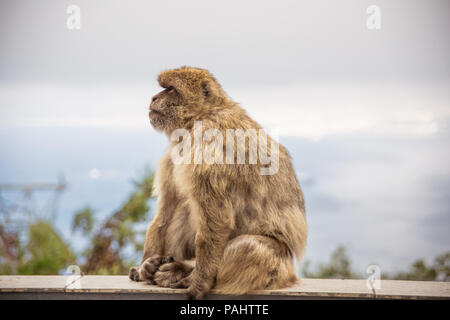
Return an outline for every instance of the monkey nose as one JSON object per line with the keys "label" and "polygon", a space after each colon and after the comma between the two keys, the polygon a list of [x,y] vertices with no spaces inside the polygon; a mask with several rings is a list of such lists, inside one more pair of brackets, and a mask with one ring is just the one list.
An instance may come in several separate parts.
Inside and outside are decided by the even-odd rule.
{"label": "monkey nose", "polygon": [[149,110],[154,110],[155,102],[155,101],[159,98],[155,96],[154,98],[153,96],[149,107],[151,109]]}

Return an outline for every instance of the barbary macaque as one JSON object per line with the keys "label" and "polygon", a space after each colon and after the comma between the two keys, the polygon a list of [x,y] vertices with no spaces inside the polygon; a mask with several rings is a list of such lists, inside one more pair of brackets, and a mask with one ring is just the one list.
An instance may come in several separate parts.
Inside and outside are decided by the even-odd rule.
{"label": "barbary macaque", "polygon": [[[294,266],[294,259],[300,259],[305,247],[307,238],[307,227],[303,195],[286,149],[267,135],[261,127],[236,103],[229,98],[215,78],[205,69],[182,67],[162,72],[157,81],[165,89],[152,98],[149,115],[150,121],[154,128],[165,133],[169,138],[169,145],[166,153],[159,162],[155,178],[155,194],[158,198],[157,213],[147,232],[142,261],[139,267],[131,267],[129,275],[132,280],[143,281],[163,287],[178,288],[187,288],[187,298],[202,299],[211,288],[222,294],[244,294],[254,290],[283,288],[298,282]],[[184,144],[180,148],[180,138]]]}

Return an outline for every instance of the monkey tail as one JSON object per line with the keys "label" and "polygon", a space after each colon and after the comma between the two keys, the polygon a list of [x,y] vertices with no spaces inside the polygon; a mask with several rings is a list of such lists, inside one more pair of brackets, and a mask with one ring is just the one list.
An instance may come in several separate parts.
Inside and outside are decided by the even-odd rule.
{"label": "monkey tail", "polygon": [[223,262],[219,268],[214,289],[216,293],[237,295],[244,294],[257,290],[277,289],[291,286],[297,283],[299,280],[295,273],[294,261],[291,254],[278,254],[285,250],[279,250],[279,246],[283,245],[275,239],[263,236],[247,235],[242,235],[230,241],[225,250],[224,255]]}

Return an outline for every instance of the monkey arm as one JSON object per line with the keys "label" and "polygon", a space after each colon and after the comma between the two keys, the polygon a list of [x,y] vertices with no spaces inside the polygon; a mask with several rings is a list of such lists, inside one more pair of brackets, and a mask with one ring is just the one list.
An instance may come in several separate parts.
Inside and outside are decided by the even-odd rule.
{"label": "monkey arm", "polygon": [[164,255],[165,245],[166,231],[175,210],[178,204],[178,201],[174,191],[167,188],[164,188],[159,195],[157,207],[157,212],[155,217],[147,231],[146,236],[141,264],[148,258],[156,254],[159,255]]}
{"label": "monkey arm", "polygon": [[[196,265],[190,277],[190,281],[188,291],[188,297],[197,299],[201,299],[209,290],[214,284],[218,268],[222,260],[224,251],[234,226],[234,219],[232,206],[226,196],[225,190],[220,190],[224,185],[217,180],[211,177],[206,177],[208,182],[196,181],[194,189],[195,189],[191,207],[192,212],[199,217],[199,227],[195,241],[195,245]],[[200,180],[206,178],[200,176]]]}
{"label": "monkey arm", "polygon": [[172,257],[164,257],[163,255],[165,248],[165,236],[168,224],[172,217],[178,201],[170,201],[175,199],[169,193],[161,192],[158,201],[157,213],[153,221],[147,231],[144,245],[143,256],[139,267],[131,267],[129,273],[130,279],[134,281],[146,281],[153,284],[153,275],[158,269],[161,264],[162,264],[174,261]]}

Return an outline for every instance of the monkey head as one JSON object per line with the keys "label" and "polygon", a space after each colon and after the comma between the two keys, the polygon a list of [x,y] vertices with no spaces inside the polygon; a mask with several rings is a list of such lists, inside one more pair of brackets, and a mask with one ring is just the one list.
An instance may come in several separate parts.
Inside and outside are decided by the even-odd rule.
{"label": "monkey head", "polygon": [[177,69],[164,71],[158,76],[158,83],[165,89],[152,97],[149,115],[151,124],[158,130],[163,131],[167,134],[178,128],[190,129],[196,119],[201,121],[202,117],[218,109],[226,106],[227,98],[219,83],[208,71],[200,68],[182,67]]}

